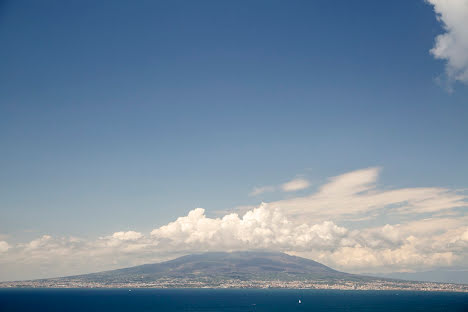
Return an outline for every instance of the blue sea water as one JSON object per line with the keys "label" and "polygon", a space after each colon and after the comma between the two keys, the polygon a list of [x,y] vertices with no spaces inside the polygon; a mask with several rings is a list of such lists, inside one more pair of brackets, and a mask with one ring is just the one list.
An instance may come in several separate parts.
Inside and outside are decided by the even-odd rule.
{"label": "blue sea water", "polygon": [[278,311],[468,311],[468,294],[456,293],[409,292],[387,291],[349,291],[327,290],[262,290],[246,289],[232,290],[210,289],[134,289],[130,291],[126,289],[0,289],[0,311],[110,311],[114,312],[125,311],[265,311],[273,312]]}

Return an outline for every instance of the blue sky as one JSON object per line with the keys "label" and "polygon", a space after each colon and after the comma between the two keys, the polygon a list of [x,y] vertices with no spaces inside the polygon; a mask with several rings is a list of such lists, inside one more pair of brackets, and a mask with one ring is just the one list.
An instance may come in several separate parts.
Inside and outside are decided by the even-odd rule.
{"label": "blue sky", "polygon": [[[454,190],[468,188],[468,88],[463,80],[451,81],[445,75],[447,60],[436,59],[430,52],[437,36],[444,33],[443,22],[437,20],[433,5],[422,1],[368,1],[98,1],[7,1],[0,4],[0,236],[11,245],[44,235],[96,238],[119,230],[149,232],[201,206],[213,217],[241,206],[255,206],[317,191],[331,177],[366,168],[381,168],[377,185],[383,189],[418,187],[438,187]],[[311,186],[296,193],[270,192],[249,196],[255,187],[280,185],[295,178],[305,178]]]}

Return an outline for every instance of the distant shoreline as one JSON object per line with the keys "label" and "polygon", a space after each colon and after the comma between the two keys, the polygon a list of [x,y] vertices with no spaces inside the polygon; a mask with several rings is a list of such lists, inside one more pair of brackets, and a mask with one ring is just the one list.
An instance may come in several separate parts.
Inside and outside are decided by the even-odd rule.
{"label": "distant shoreline", "polygon": [[22,281],[20,282],[4,282],[0,283],[0,289],[109,289],[244,289],[307,290],[322,290],[377,291],[411,291],[434,292],[449,292],[468,293],[468,285],[464,284],[455,284],[428,282],[394,281],[383,280],[366,283],[352,283],[348,282],[340,283],[327,283],[316,281],[266,281],[254,280],[250,281],[230,280],[223,281],[215,284],[203,283],[199,281],[180,280],[178,281],[157,281],[149,283],[116,283],[112,284],[94,283],[83,283],[82,281],[62,280],[53,280]]}

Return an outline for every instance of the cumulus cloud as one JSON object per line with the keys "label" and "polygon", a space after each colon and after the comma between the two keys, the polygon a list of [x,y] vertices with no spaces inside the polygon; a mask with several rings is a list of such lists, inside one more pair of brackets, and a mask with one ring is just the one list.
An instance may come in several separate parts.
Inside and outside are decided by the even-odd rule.
{"label": "cumulus cloud", "polygon": [[72,238],[57,238],[45,235],[28,243],[18,245],[8,250],[7,254],[0,256],[0,272],[5,279],[12,267],[23,268],[22,273],[41,277],[90,272],[164,260],[187,253],[208,251],[264,249],[281,251],[314,259],[341,270],[356,272],[388,271],[426,269],[436,266],[466,265],[468,258],[468,223],[466,217],[450,219],[430,218],[402,224],[386,225],[370,228],[352,229],[337,225],[332,220],[313,224],[294,221],[287,217],[281,210],[272,208],[267,204],[263,204],[241,216],[234,213],[220,218],[210,218],[205,215],[204,209],[198,208],[191,211],[185,216],[155,229],[147,236],[143,235],[127,240],[116,238],[122,236],[114,234],[89,241]]}
{"label": "cumulus cloud", "polygon": [[179,218],[175,221],[152,231],[151,236],[163,246],[168,246],[172,248],[191,250],[227,250],[250,249],[308,249],[311,245],[315,248],[330,248],[340,244],[340,240],[348,231],[344,228],[340,227],[329,221],[314,225],[300,224],[291,221],[278,209],[272,209],[265,203],[259,207],[247,212],[241,217],[235,213],[229,214],[221,218],[210,218],[206,217],[204,209],[200,208],[193,210],[186,216]]}
{"label": "cumulus cloud", "polygon": [[444,33],[436,37],[434,46],[430,51],[435,58],[446,61],[446,74],[450,88],[452,82],[457,81],[468,84],[468,0],[427,0],[433,7],[438,19],[442,24],[445,31]]}
{"label": "cumulus cloud", "polygon": [[394,226],[387,225],[383,227],[359,231],[356,237],[357,244],[328,251],[319,252],[311,251],[303,254],[320,260],[340,269],[358,272],[372,272],[417,271],[426,270],[434,267],[453,266],[466,266],[468,258],[467,245],[464,235],[468,229],[466,217],[458,223],[457,227],[434,230],[430,229],[431,224],[437,223],[441,224],[448,220],[440,220],[432,219],[427,221],[423,220],[419,226],[424,226],[426,232],[414,231],[410,224]]}
{"label": "cumulus cloud", "polygon": [[301,178],[297,178],[281,185],[281,189],[286,192],[289,192],[301,190],[308,188],[310,185],[309,181],[305,179]]}
{"label": "cumulus cloud", "polygon": [[161,248],[205,251],[214,250],[264,249],[277,250],[308,257],[346,271],[372,271],[424,269],[436,266],[445,266],[467,264],[467,235],[468,225],[467,218],[449,219],[431,218],[412,222],[403,225],[399,224],[352,230],[338,225],[330,220],[315,224],[291,221],[280,209],[271,208],[267,203],[260,206],[246,213],[243,217],[233,214],[214,219],[206,217],[203,209],[199,208],[193,210],[186,216],[152,231],[151,236],[161,243]]}
{"label": "cumulus cloud", "polygon": [[[380,168],[366,168],[330,178],[318,191],[308,196],[261,204],[242,213],[228,213],[221,217],[208,217],[203,208],[197,208],[167,224],[157,227],[148,234],[135,231],[120,231],[92,240],[45,235],[26,243],[11,245],[0,241],[0,279],[10,279],[56,276],[90,272],[160,261],[195,252],[264,249],[280,251],[307,257],[341,270],[355,272],[372,272],[422,270],[437,266],[468,266],[468,218],[464,215],[467,197],[452,190],[441,188],[423,188],[381,189],[377,187]],[[397,223],[374,221],[370,227],[367,223],[345,222],[346,220],[367,217],[371,219],[378,215],[386,217],[396,216]],[[456,214],[441,217],[440,211],[450,211]]]}

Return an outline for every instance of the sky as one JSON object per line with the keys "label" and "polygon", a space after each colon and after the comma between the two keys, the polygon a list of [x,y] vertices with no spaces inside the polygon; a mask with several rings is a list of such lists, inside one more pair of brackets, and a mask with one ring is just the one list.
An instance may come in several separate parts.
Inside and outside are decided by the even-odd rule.
{"label": "sky", "polygon": [[410,272],[440,268],[468,269],[468,0],[318,1],[52,1],[0,1],[0,280],[26,279],[84,273],[170,259],[184,254],[214,250],[270,249],[306,257],[347,272]]}

